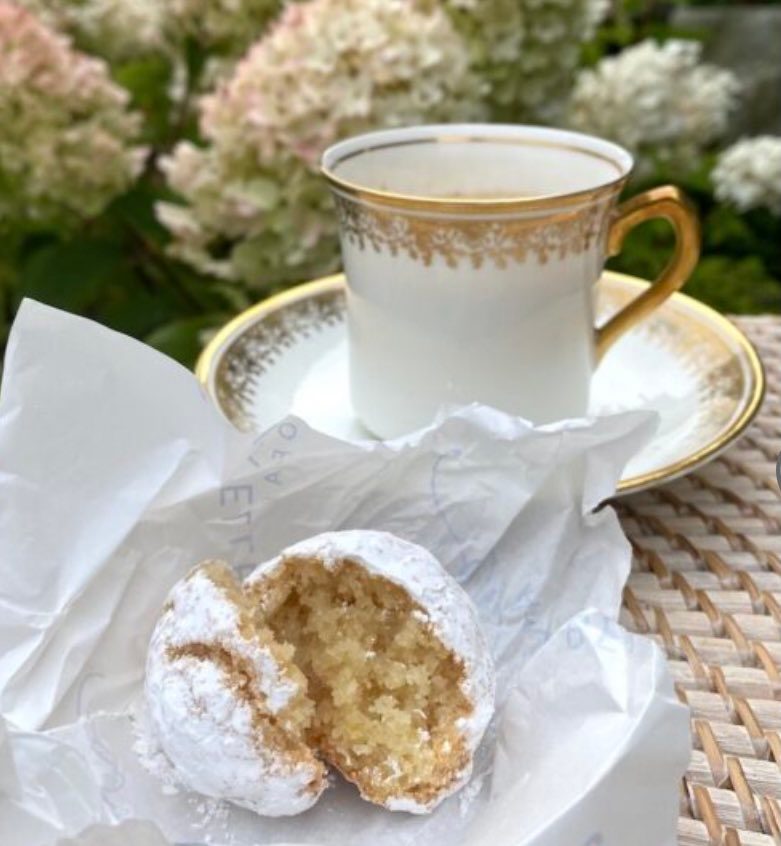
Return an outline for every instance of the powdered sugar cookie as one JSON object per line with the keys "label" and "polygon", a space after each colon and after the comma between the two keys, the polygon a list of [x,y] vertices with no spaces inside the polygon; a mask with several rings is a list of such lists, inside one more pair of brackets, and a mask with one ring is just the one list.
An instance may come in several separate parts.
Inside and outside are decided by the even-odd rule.
{"label": "powdered sugar cookie", "polygon": [[470,599],[431,554],[422,548],[384,532],[359,530],[323,534],[297,544],[262,565],[239,588],[226,564],[206,561],[174,588],[151,640],[147,667],[146,692],[150,719],[159,744],[184,786],[268,815],[294,814],[311,806],[325,787],[326,762],[340,771],[366,799],[391,810],[426,813],[469,780],[474,752],[493,713],[494,685],[493,666]]}
{"label": "powdered sugar cookie", "polygon": [[304,740],[304,727],[311,721],[312,703],[306,696],[306,680],[290,661],[292,650],[275,643],[270,632],[255,623],[246,601],[228,566],[220,562],[204,562],[174,587],[152,636],[147,659],[145,689],[149,718],[156,740],[182,785],[211,797],[228,800],[261,814],[272,816],[296,814],[313,805],[326,785],[326,770]]}

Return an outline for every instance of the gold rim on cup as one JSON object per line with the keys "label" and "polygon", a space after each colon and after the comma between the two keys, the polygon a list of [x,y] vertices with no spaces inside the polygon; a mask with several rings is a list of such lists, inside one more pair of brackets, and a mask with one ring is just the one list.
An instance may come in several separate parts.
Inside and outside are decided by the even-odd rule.
{"label": "gold rim on cup", "polygon": [[[321,173],[333,189],[350,197],[374,204],[410,210],[455,213],[483,213],[556,208],[589,203],[606,195],[622,190],[632,170],[633,162],[624,168],[620,162],[586,147],[537,139],[526,139],[487,135],[451,134],[438,134],[429,138],[401,140],[382,144],[371,144],[354,150],[338,159],[330,167],[323,163],[320,168]],[[454,143],[487,143],[542,147],[565,150],[592,156],[613,165],[621,175],[614,180],[594,188],[571,193],[535,196],[491,198],[477,198],[465,200],[455,200],[451,197],[438,197],[401,193],[365,187],[336,175],[334,168],[353,157],[374,151],[412,145]],[[578,133],[567,132],[569,136],[577,137]],[[369,135],[386,133],[380,131]]]}

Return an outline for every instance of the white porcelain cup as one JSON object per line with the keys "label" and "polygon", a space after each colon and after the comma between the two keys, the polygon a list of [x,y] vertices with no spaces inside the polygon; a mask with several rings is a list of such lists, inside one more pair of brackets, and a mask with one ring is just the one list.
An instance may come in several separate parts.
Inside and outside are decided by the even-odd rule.
{"label": "white porcelain cup", "polygon": [[[440,408],[478,401],[541,423],[587,413],[590,378],[599,358],[618,337],[680,287],[694,268],[699,254],[699,230],[695,214],[679,190],[671,186],[653,189],[617,207],[617,199],[632,169],[632,155],[613,143],[581,134],[538,127],[491,125],[441,125],[388,130],[355,137],[328,148],[321,165],[336,200],[347,289],[351,397],[355,413],[374,434],[389,439],[429,423]],[[668,267],[650,288],[600,328],[594,328],[593,291],[608,255],[616,253],[630,228],[652,217],[668,218],[677,233],[677,247]]]}

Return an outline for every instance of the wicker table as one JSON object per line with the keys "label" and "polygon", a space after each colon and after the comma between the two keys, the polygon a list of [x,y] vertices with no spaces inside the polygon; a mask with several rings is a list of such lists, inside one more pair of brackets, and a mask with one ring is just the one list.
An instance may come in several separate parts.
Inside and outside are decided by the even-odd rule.
{"label": "wicker table", "polygon": [[779,846],[781,842],[781,497],[775,475],[775,463],[781,448],[781,317],[736,319],[757,347],[767,370],[768,391],[762,410],[750,429],[729,451],[698,472],[651,491],[630,496],[615,503],[635,550],[633,572],[626,588],[622,619],[627,627],[651,635],[666,652],[679,697],[692,711],[692,757],[680,794],[679,845],[684,846]]}

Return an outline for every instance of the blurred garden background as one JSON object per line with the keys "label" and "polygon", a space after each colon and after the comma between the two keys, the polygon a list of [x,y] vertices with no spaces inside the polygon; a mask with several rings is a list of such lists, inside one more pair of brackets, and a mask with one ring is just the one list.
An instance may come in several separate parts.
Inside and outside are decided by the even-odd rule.
{"label": "blurred garden background", "polygon": [[[639,164],[628,194],[669,180],[681,185],[698,205],[704,229],[704,256],[686,291],[725,312],[781,312],[781,3],[570,0],[95,0],[0,0],[0,351],[21,298],[28,296],[82,314],[137,337],[191,366],[208,334],[244,307],[270,293],[339,267],[336,228],[328,194],[317,170],[321,150],[340,137],[379,127],[439,121],[490,120],[568,126],[614,139],[634,152]],[[670,255],[671,235],[664,223],[646,225],[632,235],[615,268],[650,278]]]}

